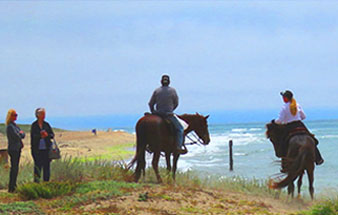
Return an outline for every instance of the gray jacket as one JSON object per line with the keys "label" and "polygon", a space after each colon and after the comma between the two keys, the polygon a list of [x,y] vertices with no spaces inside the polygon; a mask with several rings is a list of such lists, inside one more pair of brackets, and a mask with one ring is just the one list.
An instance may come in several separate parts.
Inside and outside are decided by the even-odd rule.
{"label": "gray jacket", "polygon": [[[151,112],[157,112],[165,114],[172,113],[177,108],[178,104],[178,97],[175,89],[171,87],[167,86],[163,86],[158,88],[154,91],[154,92],[149,102],[149,105]],[[156,105],[156,109],[154,109],[154,105]]]}
{"label": "gray jacket", "polygon": [[23,146],[22,140],[25,136],[25,133],[18,133],[22,130],[14,123],[12,122],[10,123],[9,123],[6,129],[6,131],[8,142],[8,151],[21,151],[21,150]]}

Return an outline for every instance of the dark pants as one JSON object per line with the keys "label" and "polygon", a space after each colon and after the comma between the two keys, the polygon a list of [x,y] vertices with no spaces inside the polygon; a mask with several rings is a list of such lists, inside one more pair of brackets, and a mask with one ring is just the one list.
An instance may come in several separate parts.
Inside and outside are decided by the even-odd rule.
{"label": "dark pants", "polygon": [[22,151],[8,151],[9,157],[10,155],[10,160],[11,166],[10,171],[9,184],[8,191],[10,192],[14,192],[16,188],[17,177],[19,168],[19,163],[21,152]]}
{"label": "dark pants", "polygon": [[47,150],[39,150],[35,152],[32,152],[34,163],[34,182],[40,182],[41,174],[42,170],[43,172],[43,180],[45,181],[49,181],[50,177],[50,166],[49,151]]}

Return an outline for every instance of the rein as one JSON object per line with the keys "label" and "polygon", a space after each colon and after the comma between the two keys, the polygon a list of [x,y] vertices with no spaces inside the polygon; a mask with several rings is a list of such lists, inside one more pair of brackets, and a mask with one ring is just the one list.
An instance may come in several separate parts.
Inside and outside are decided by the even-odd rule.
{"label": "rein", "polygon": [[192,145],[196,144],[203,145],[203,143],[201,139],[201,138],[198,137],[195,133],[191,133],[193,137],[192,139],[190,136],[189,137],[187,133],[186,137],[191,141],[193,141],[189,143],[185,143],[185,145]]}

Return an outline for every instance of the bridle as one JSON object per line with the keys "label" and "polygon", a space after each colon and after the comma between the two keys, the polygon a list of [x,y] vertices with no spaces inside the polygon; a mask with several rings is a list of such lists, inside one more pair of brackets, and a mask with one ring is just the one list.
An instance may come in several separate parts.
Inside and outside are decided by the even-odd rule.
{"label": "bridle", "polygon": [[[194,132],[186,134],[186,136],[185,137],[189,139],[191,142],[189,143],[185,143],[185,145],[193,145],[197,144],[200,145],[204,145],[203,142],[200,137],[197,136],[195,132]],[[193,137],[188,136],[188,134],[191,134],[192,136]]]}

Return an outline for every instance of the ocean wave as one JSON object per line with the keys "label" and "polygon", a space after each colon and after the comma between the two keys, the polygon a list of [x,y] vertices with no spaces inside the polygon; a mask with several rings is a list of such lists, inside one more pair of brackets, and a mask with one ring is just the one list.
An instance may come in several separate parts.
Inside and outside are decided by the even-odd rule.
{"label": "ocean wave", "polygon": [[247,134],[239,135],[229,134],[231,135],[213,136],[211,137],[211,141],[209,145],[223,145],[228,144],[230,140],[232,140],[234,145],[247,145],[252,143],[256,143],[260,144],[265,142],[266,139],[264,135]]}
{"label": "ocean wave", "polygon": [[126,130],[122,129],[114,129],[113,132],[126,132]]}
{"label": "ocean wave", "polygon": [[260,131],[264,129],[261,128],[250,128],[249,131]]}
{"label": "ocean wave", "polygon": [[322,135],[324,136],[320,136],[317,138],[323,139],[336,138],[338,138],[338,135]]}
{"label": "ocean wave", "polygon": [[230,131],[234,132],[243,132],[247,131],[247,128],[235,128]]}
{"label": "ocean wave", "polygon": [[249,154],[245,153],[234,153],[234,156],[247,156]]}

